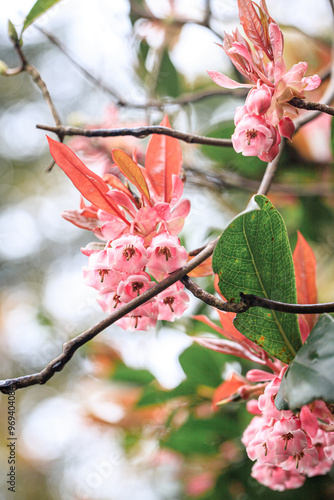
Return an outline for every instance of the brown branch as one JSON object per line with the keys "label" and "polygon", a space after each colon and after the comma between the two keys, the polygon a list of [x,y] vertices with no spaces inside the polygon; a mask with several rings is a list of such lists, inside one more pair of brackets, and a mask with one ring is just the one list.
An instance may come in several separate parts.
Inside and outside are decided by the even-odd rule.
{"label": "brown branch", "polygon": [[[57,126],[61,126],[62,124],[60,117],[54,105],[46,85],[42,78],[40,74],[35,67],[29,64],[18,42],[13,44],[21,62],[20,71],[18,71],[18,68],[11,73],[10,76],[19,72],[23,72],[25,71],[31,76],[33,80],[40,89],[42,93],[43,97],[49,108]],[[8,76],[8,70],[7,73]]]}
{"label": "brown branch", "polygon": [[100,322],[64,344],[62,353],[54,359],[41,371],[37,373],[20,377],[0,381],[0,392],[7,393],[13,390],[38,384],[44,384],[57,372],[61,371],[77,350],[79,348],[115,322],[138,307],[154,297],[159,293],[178,281],[189,272],[195,268],[205,260],[213,253],[217,240],[213,240],[195,257],[182,268],[176,271],[162,281],[128,303],[118,309]]}
{"label": "brown branch", "polygon": [[73,136],[78,135],[88,137],[105,137],[128,136],[133,136],[139,138],[145,138],[152,134],[167,135],[192,144],[201,144],[224,147],[232,147],[232,143],[231,139],[225,139],[213,138],[190,134],[161,126],[153,126],[130,128],[108,129],[88,129],[75,127],[61,126],[56,127],[44,125],[36,125],[36,128],[52,132],[62,137],[67,136]]}
{"label": "brown branch", "polygon": [[309,111],[314,110],[332,115],[333,117],[334,115],[334,107],[330,106],[326,104],[319,103],[307,101],[295,97],[289,101],[289,104],[300,109],[311,110]]}
{"label": "brown branch", "polygon": [[[220,191],[229,188],[236,188],[253,193],[259,190],[260,182],[240,175],[229,170],[216,172],[210,171],[205,172],[195,167],[184,165],[187,176],[187,183],[202,187],[206,187],[210,189],[216,189]],[[270,189],[271,193],[276,193],[294,195],[301,197],[318,196],[332,196],[334,192],[334,188],[330,183],[320,182],[316,182],[311,185],[304,186],[300,184],[272,183]]]}
{"label": "brown branch", "polygon": [[334,312],[334,303],[314,304],[290,304],[272,300],[249,294],[240,293],[240,302],[236,303],[228,302],[218,298],[202,289],[187,276],[184,276],[180,281],[184,284],[187,289],[195,296],[207,304],[217,309],[228,312],[242,313],[253,307],[258,307],[288,313],[304,314],[327,313]]}
{"label": "brown branch", "polygon": [[268,163],[265,173],[263,177],[260,185],[257,191],[257,195],[258,194],[266,195],[267,194],[269,190],[279,163],[280,157],[282,153],[284,146],[284,140],[282,137],[282,143],[281,141],[279,152],[272,162]]}

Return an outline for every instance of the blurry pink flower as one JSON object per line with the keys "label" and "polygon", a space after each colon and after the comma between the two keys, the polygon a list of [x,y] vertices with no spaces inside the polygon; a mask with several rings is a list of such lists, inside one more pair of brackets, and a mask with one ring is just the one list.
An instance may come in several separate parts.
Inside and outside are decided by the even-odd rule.
{"label": "blurry pink flower", "polygon": [[311,442],[307,438],[305,433],[301,428],[300,420],[293,417],[289,419],[283,419],[275,423],[266,441],[268,450],[274,451],[276,464],[280,464],[289,458],[289,456],[301,453]]}
{"label": "blurry pink flower", "polygon": [[251,476],[257,480],[260,483],[264,485],[273,490],[279,491],[283,491],[287,489],[295,489],[301,487],[304,483],[306,478],[301,474],[297,471],[286,471],[281,468],[274,465],[266,465],[256,462],[252,469]]}

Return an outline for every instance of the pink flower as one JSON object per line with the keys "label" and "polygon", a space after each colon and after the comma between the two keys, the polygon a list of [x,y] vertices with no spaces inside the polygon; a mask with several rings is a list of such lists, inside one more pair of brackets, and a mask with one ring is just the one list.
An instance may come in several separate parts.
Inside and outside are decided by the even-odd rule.
{"label": "pink flower", "polygon": [[184,291],[184,287],[181,283],[177,282],[177,283],[168,288],[156,297],[158,309],[158,319],[161,320],[174,321],[175,318],[180,318],[184,312],[187,308],[189,303],[189,299],[188,294]]}
{"label": "pink flower", "polygon": [[232,136],[232,140],[233,146],[236,152],[241,152],[245,156],[261,156],[267,154],[272,150],[270,157],[273,159],[277,153],[276,149],[277,149],[281,139],[275,127],[262,116],[251,114],[246,114],[237,125],[234,133]]}
{"label": "pink flower", "polygon": [[130,331],[146,331],[151,329],[155,327],[157,320],[154,315],[150,316],[141,314],[143,313],[138,307],[138,312],[136,308],[136,310],[130,314],[123,317],[115,323],[125,330]]}
{"label": "pink flower", "polygon": [[318,465],[319,461],[318,453],[315,447],[311,447],[303,449],[304,450],[289,457],[282,465],[283,470],[297,471],[301,473],[306,474],[310,473],[314,467]]}
{"label": "pink flower", "polygon": [[278,392],[281,381],[281,379],[277,377],[267,385],[265,389],[264,394],[259,396],[258,403],[259,408],[265,416],[274,418],[277,420],[284,418],[290,418],[293,414],[290,410],[284,411],[280,411],[276,409],[275,403],[275,399]]}
{"label": "pink flower", "polygon": [[263,84],[261,85],[258,80],[258,86],[253,88],[248,94],[246,101],[247,110],[249,114],[253,114],[262,115],[266,113],[270,107],[271,103],[272,95],[272,91],[267,85]]}
{"label": "pink flower", "polygon": [[[218,72],[208,72],[212,80],[217,84],[223,87],[232,89],[242,87],[251,89],[246,100],[246,106],[237,109],[235,117],[236,130],[232,137],[233,145],[236,151],[246,156],[257,156],[264,161],[272,161],[279,152],[280,137],[275,137],[272,132],[263,133],[263,123],[261,123],[262,129],[258,130],[259,122],[255,120],[255,116],[261,117],[274,128],[280,135],[291,139],[294,129],[292,122],[284,120],[298,115],[298,110],[288,103],[294,97],[305,98],[304,91],[316,89],[320,85],[321,81],[317,74],[306,78],[307,62],[300,62],[287,71],[285,62],[282,56],[284,42],[283,35],[278,25],[271,17],[264,1],[259,6],[251,0],[238,0],[239,16],[245,33],[252,45],[239,33],[238,29],[231,35],[225,33],[222,48],[240,73],[251,83],[243,84],[235,81]],[[248,122],[244,122],[243,127],[238,127],[249,114]]]}
{"label": "pink flower", "polygon": [[127,235],[115,240],[111,243],[113,260],[112,264],[112,268],[119,271],[130,273],[136,273],[144,269],[148,259],[147,251],[143,245],[144,241],[140,236]]}
{"label": "pink flower", "polygon": [[182,267],[187,262],[188,256],[184,247],[180,245],[180,241],[177,237],[166,232],[164,232],[153,238],[148,249],[150,256],[147,265],[152,275],[157,279],[163,277],[165,273],[170,273]]}
{"label": "pink flower", "polygon": [[266,465],[256,462],[252,469],[251,476],[257,480],[260,483],[264,485],[273,490],[279,491],[283,491],[287,489],[295,489],[301,487],[304,483],[306,478],[301,474],[297,471],[287,471],[277,466],[273,465]]}
{"label": "pink flower", "polygon": [[152,282],[149,275],[145,272],[142,271],[135,274],[128,276],[125,280],[120,282],[117,289],[117,293],[120,297],[120,300],[124,303],[126,303],[137,297],[146,291],[153,286],[154,286],[154,282]]}
{"label": "pink flower", "polygon": [[289,419],[283,419],[276,422],[267,438],[267,444],[268,450],[275,452],[276,465],[288,459],[291,455],[295,455],[302,452],[311,442],[307,438],[305,433],[301,428],[300,420],[293,417]]}

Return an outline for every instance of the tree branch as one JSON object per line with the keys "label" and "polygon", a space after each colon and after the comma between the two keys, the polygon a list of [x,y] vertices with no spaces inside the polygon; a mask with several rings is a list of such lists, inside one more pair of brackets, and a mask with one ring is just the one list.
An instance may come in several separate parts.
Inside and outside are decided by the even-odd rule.
{"label": "tree branch", "polygon": [[232,143],[231,139],[225,139],[213,138],[190,134],[166,127],[158,126],[153,126],[130,128],[108,129],[88,129],[75,127],[61,126],[55,126],[57,127],[37,124],[36,128],[54,133],[61,137],[78,135],[88,137],[105,137],[128,136],[133,136],[139,138],[145,138],[152,134],[167,135],[192,144],[202,144],[223,147],[232,147]]}
{"label": "tree branch", "polygon": [[161,292],[178,281],[184,276],[204,261],[213,253],[217,240],[210,241],[202,251],[182,268],[176,271],[162,281],[158,283],[154,286],[128,303],[118,309],[100,322],[64,344],[62,353],[54,359],[41,371],[37,373],[20,377],[0,381],[0,392],[7,393],[13,390],[38,384],[44,384],[57,372],[61,371],[77,350],[79,348],[115,322],[138,307],[154,297]]}
{"label": "tree branch", "polygon": [[283,137],[280,146],[278,155],[275,157],[273,161],[268,163],[266,170],[259,187],[257,193],[258,194],[266,195],[267,194],[269,190],[279,163],[280,157],[284,148],[285,141]]}
{"label": "tree branch", "polygon": [[314,110],[332,115],[333,117],[334,115],[334,107],[330,106],[326,104],[319,103],[307,101],[295,97],[289,101],[289,104],[300,109],[310,110]]}
{"label": "tree branch", "polygon": [[180,281],[184,284],[187,289],[195,296],[207,304],[217,309],[227,312],[243,313],[252,307],[257,307],[288,313],[305,314],[326,313],[334,312],[334,303],[314,304],[291,304],[275,301],[250,294],[240,293],[240,302],[236,303],[228,302],[218,298],[202,289],[187,276],[184,276]]}

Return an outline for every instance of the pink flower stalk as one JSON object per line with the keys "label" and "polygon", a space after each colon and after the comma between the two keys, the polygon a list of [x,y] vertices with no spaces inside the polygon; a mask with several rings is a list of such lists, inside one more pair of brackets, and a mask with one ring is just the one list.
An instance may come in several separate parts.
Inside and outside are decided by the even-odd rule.
{"label": "pink flower stalk", "polygon": [[[264,0],[261,0],[260,6],[251,0],[238,0],[239,15],[245,34],[254,47],[239,33],[238,29],[231,35],[225,33],[224,41],[221,47],[239,72],[251,83],[243,84],[237,82],[218,72],[209,70],[208,74],[215,83],[226,88],[250,88],[245,105],[236,111],[235,123],[237,127],[232,137],[233,146],[237,152],[241,152],[245,156],[257,156],[264,161],[272,161],[278,154],[281,135],[291,140],[295,128],[291,119],[298,114],[298,110],[288,103],[293,97],[305,98],[304,92],[316,89],[322,81],[316,74],[311,77],[305,77],[307,62],[300,62],[287,71],[283,56],[283,48],[284,42],[283,35],[278,25],[270,16]],[[275,128],[276,135],[272,132],[271,127]]]}

